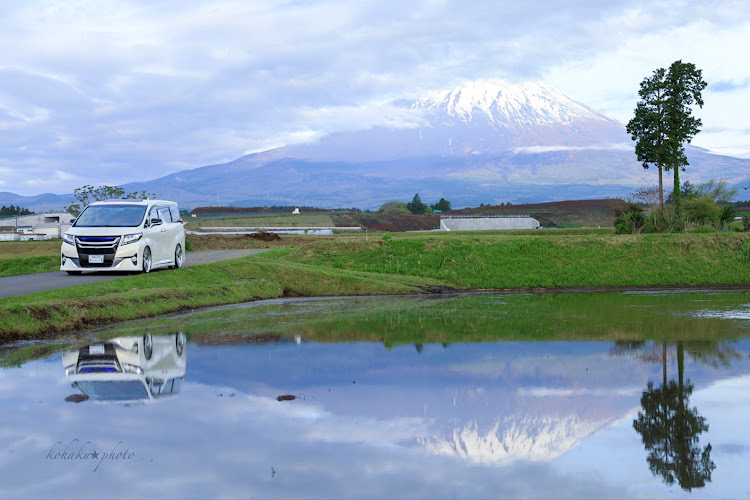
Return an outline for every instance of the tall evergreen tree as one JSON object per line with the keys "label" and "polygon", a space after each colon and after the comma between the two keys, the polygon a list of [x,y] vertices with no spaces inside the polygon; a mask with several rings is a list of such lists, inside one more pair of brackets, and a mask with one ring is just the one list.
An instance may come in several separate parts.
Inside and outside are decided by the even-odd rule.
{"label": "tall evergreen tree", "polygon": [[451,210],[451,203],[444,198],[442,198],[436,203],[430,207],[434,210],[439,210],[443,212]]}
{"label": "tall evergreen tree", "polygon": [[702,79],[702,70],[696,69],[695,64],[678,61],[673,62],[668,71],[663,68],[656,69],[651,78],[645,78],[638,93],[641,98],[636,107],[634,117],[627,125],[627,130],[636,143],[636,155],[646,169],[651,164],[655,165],[659,172],[660,205],[663,206],[662,170],[674,170],[674,199],[676,216],[680,215],[679,169],[684,170],[688,164],[683,145],[689,143],[699,131],[702,124],[701,120],[692,116],[691,105],[703,106],[702,92],[708,84]]}
{"label": "tall evergreen tree", "polygon": [[411,203],[407,203],[407,208],[412,214],[416,214],[420,215],[426,213],[428,208],[421,200],[418,193],[416,193]]}
{"label": "tall evergreen tree", "polygon": [[664,121],[665,93],[664,83],[666,70],[662,68],[655,70],[652,77],[644,79],[640,85],[639,95],[641,99],[636,107],[634,116],[627,125],[627,132],[631,134],[632,138],[636,142],[635,151],[638,160],[642,162],[643,168],[648,169],[651,163],[658,169],[659,201],[660,205],[663,209],[663,176],[664,162],[666,157],[665,144],[667,139]]}

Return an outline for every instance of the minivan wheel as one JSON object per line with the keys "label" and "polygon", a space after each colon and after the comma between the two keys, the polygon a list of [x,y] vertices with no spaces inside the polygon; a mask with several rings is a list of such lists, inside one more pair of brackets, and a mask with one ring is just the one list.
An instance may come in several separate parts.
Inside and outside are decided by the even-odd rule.
{"label": "minivan wheel", "polygon": [[142,269],[144,273],[149,273],[152,265],[151,252],[149,247],[145,247],[143,251],[143,258]]}
{"label": "minivan wheel", "polygon": [[180,244],[178,244],[175,249],[174,268],[177,269],[182,268],[184,263],[184,255],[183,250]]}
{"label": "minivan wheel", "polygon": [[147,360],[151,359],[153,352],[153,348],[152,337],[150,333],[146,333],[143,338],[144,350],[144,355]]}
{"label": "minivan wheel", "polygon": [[181,356],[183,354],[185,345],[185,337],[183,333],[179,332],[176,336],[176,351],[178,356]]}

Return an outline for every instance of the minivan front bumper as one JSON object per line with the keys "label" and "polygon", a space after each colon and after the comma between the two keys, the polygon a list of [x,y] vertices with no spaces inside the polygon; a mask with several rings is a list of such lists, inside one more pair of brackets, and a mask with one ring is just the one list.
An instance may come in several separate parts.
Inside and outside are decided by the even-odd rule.
{"label": "minivan front bumper", "polygon": [[66,240],[62,245],[61,252],[61,271],[140,271],[141,252],[140,245],[134,244],[120,246],[120,237],[95,238],[91,237],[75,237],[75,245]]}

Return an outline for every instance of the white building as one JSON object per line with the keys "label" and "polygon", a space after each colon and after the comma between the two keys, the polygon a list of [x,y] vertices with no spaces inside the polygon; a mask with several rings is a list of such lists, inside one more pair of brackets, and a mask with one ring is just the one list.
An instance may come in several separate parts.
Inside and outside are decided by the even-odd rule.
{"label": "white building", "polygon": [[507,215],[475,216],[464,216],[452,215],[442,216],[440,222],[440,229],[446,231],[467,231],[490,230],[529,229],[536,229],[540,228],[539,221],[526,214],[509,214]]}
{"label": "white building", "polygon": [[37,214],[8,218],[0,219],[0,226],[11,228],[15,228],[15,231],[0,233],[0,241],[24,241],[30,239],[43,239],[60,238],[71,226],[70,220],[74,218],[71,214],[64,212],[54,212]]}

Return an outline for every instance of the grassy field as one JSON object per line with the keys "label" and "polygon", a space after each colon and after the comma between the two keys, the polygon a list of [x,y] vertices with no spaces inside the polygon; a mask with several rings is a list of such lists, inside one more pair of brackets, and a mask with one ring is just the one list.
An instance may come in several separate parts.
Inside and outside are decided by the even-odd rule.
{"label": "grassy field", "polygon": [[291,250],[278,250],[267,258],[256,256],[206,265],[189,267],[176,271],[161,271],[125,277],[117,280],[83,285],[27,295],[0,299],[0,343],[18,340],[53,336],[57,333],[92,327],[113,322],[215,305],[235,303],[268,298],[303,296],[392,294],[426,293],[441,285],[436,280],[337,270],[278,260],[279,255]]}
{"label": "grassy field", "polygon": [[440,280],[451,286],[470,289],[546,288],[563,287],[625,287],[648,286],[743,285],[750,283],[750,235],[734,233],[716,233],[707,235],[690,234],[613,236],[583,235],[553,236],[491,236],[463,238],[388,238],[384,241],[328,243],[322,242],[303,247],[286,256],[288,260],[336,269],[427,277]]}
{"label": "grassy field", "polygon": [[425,233],[415,235],[341,236],[315,237],[296,236],[269,243],[241,237],[210,237],[195,247],[228,240],[232,244],[265,245],[276,250],[251,257],[173,271],[165,271],[0,300],[0,342],[40,337],[114,322],[201,307],[277,297],[428,293],[449,288],[459,290],[616,287],[747,286],[750,282],[750,234],[740,233],[649,235],[566,234],[549,232],[532,235]]}
{"label": "grassy field", "polygon": [[35,241],[22,241],[0,242],[0,260],[5,259],[10,259],[43,256],[59,255],[62,239],[53,239],[55,240]]}
{"label": "grassy field", "polygon": [[249,217],[240,215],[234,216],[185,218],[186,229],[193,231],[206,227],[320,227],[330,227],[335,226],[330,215],[317,213],[309,214],[303,214],[296,215],[283,215],[261,216]]}
{"label": "grassy field", "polygon": [[14,242],[0,242],[0,277],[58,270],[60,266],[60,259],[59,255],[61,240]]}

